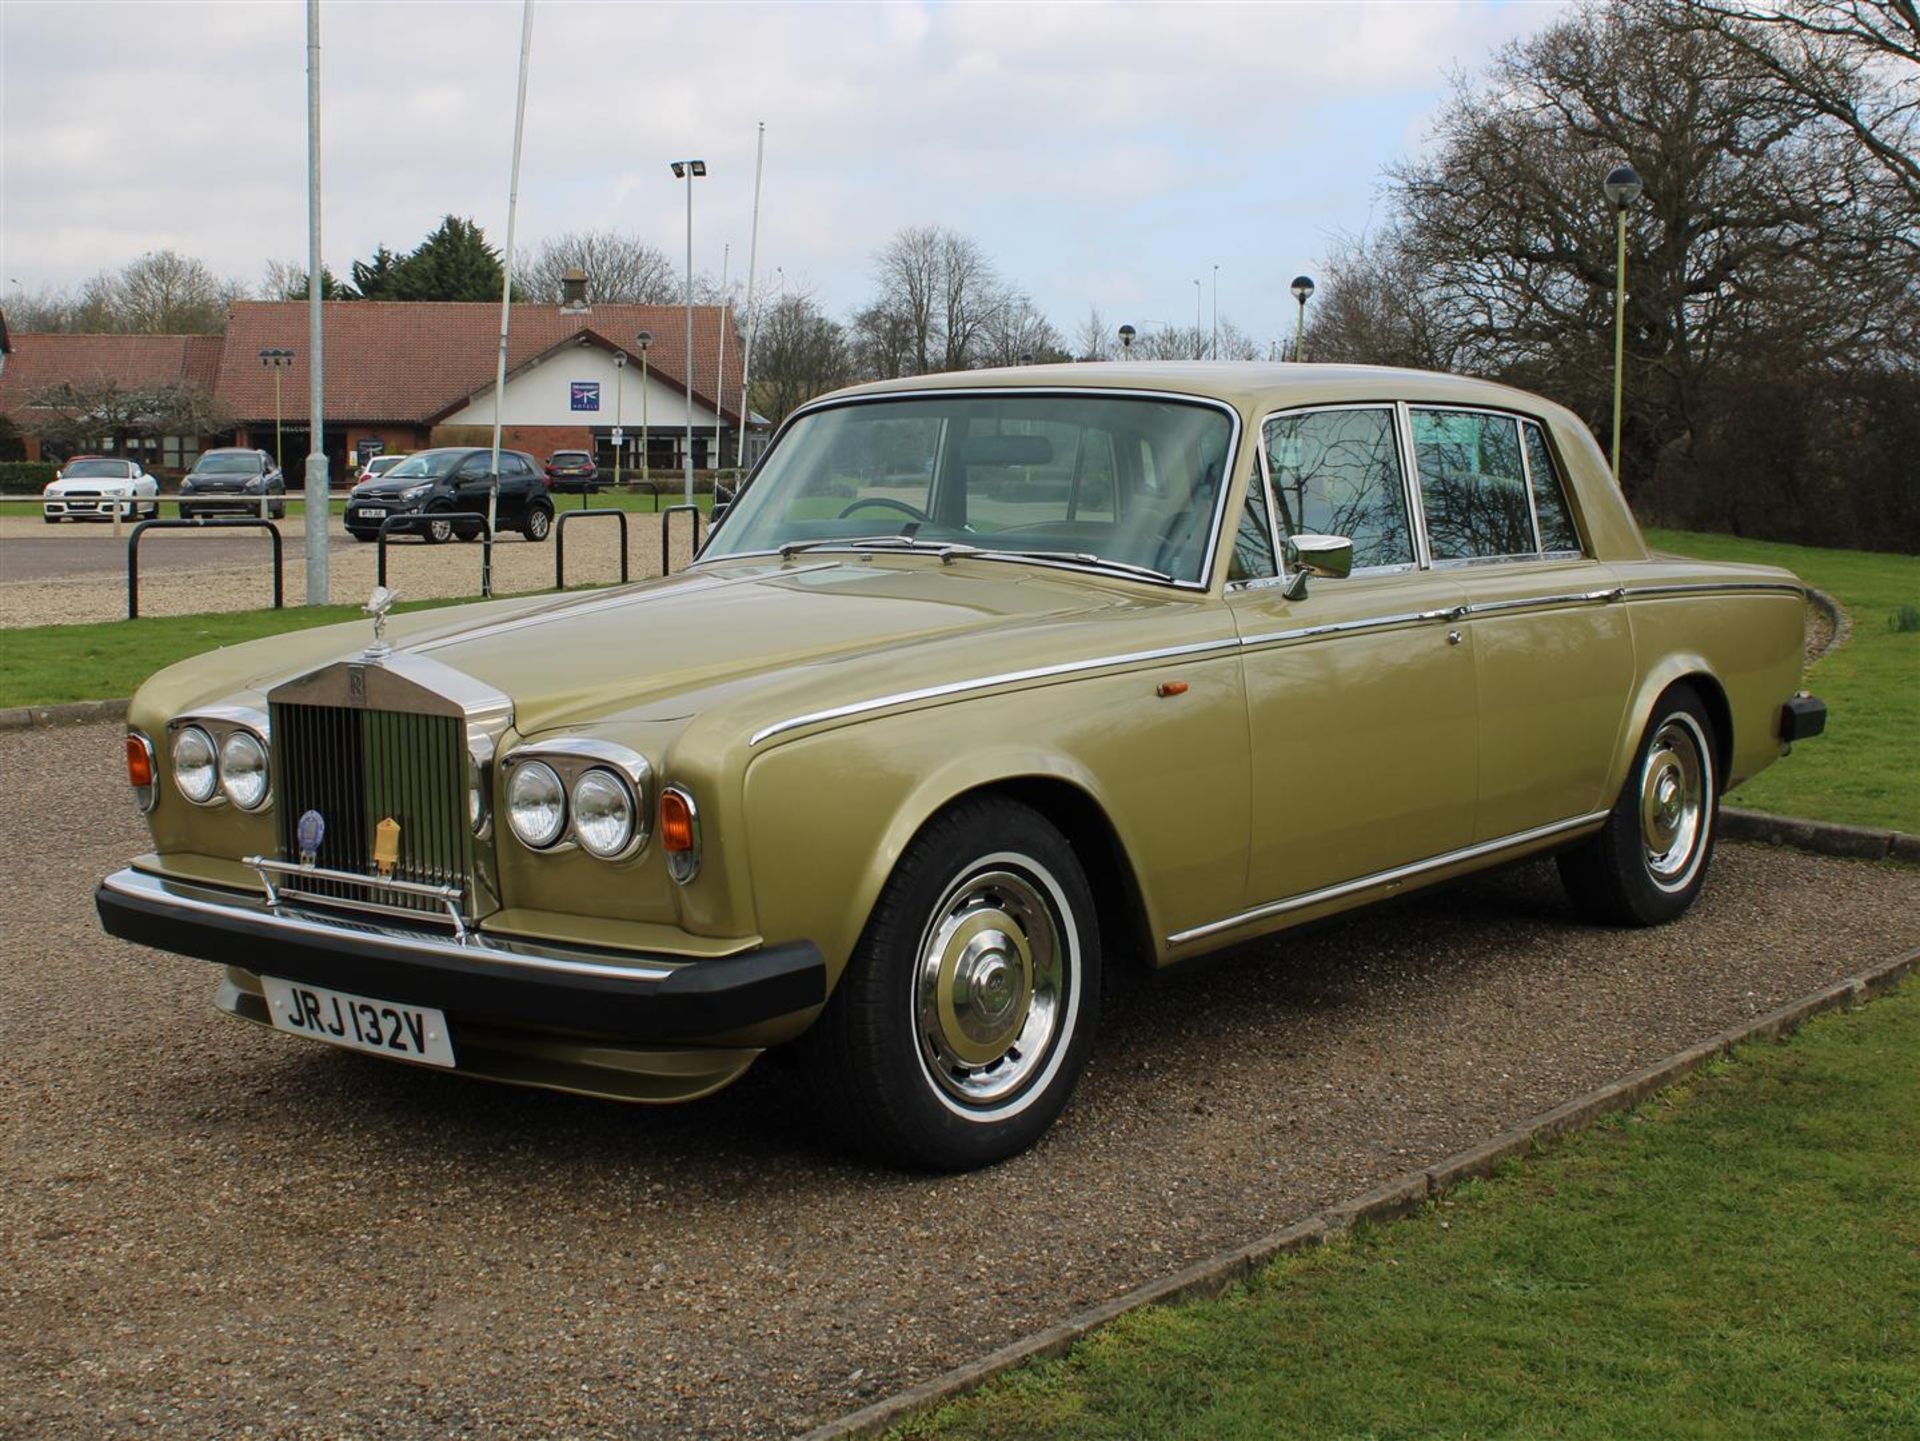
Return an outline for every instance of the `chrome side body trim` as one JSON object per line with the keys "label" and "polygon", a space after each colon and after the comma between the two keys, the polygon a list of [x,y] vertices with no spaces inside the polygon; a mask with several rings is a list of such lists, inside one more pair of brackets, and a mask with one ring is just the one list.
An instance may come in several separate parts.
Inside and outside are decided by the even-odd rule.
{"label": "chrome side body trim", "polygon": [[1261,920],[1386,885],[1392,884],[1454,865],[1559,836],[1604,821],[1610,812],[1602,810],[1480,843],[1436,856],[1258,906],[1232,916],[1167,936],[1167,944],[1177,946]]}
{"label": "chrome side body trim", "polygon": [[1805,598],[1807,591],[1803,585],[1783,581],[1777,582],[1758,581],[1746,582],[1695,582],[1623,587],[1624,598],[1633,599],[1688,594],[1727,593],[1780,593],[1791,594]]}
{"label": "chrome side body trim", "polygon": [[183,914],[238,917],[267,925],[290,936],[322,940],[345,933],[371,936],[396,949],[446,960],[469,961],[478,959],[516,970],[620,980],[659,981],[673,974],[676,967],[618,964],[595,958],[591,952],[552,945],[534,945],[468,931],[460,938],[443,938],[369,921],[318,915],[258,897],[201,885],[172,881],[128,869],[111,874],[102,883],[103,888],[131,897],[160,902]]}
{"label": "chrome side body trim", "polygon": [[1332,635],[1359,633],[1421,623],[1457,619],[1456,609],[1449,608],[1396,613],[1390,615],[1339,622],[1244,637],[1239,642],[1242,650],[1250,650]]}
{"label": "chrome side body trim", "polygon": [[[1131,400],[1169,400],[1214,409],[1226,415],[1232,428],[1213,507],[1202,575],[1197,581],[1174,579],[1163,581],[1140,574],[1138,570],[1102,565],[1079,566],[1058,561],[1049,562],[1054,567],[1201,593],[1211,590],[1215,569],[1220,565],[1219,544],[1246,428],[1238,408],[1216,397],[1179,391],[1097,387],[1008,385],[904,390],[821,398],[788,414],[754,468],[756,478],[794,423],[816,412],[849,406],[887,404],[903,401],[1008,395],[1024,398],[1055,395]],[[745,551],[710,557],[705,550],[688,568],[692,572],[709,562],[779,554],[775,551]]]}
{"label": "chrome side body trim", "polygon": [[1239,637],[1063,663],[997,674],[895,693],[789,718],[754,732],[749,739],[750,747],[793,729],[930,699],[940,699],[983,689],[1165,659],[1236,651],[1242,646]]}
{"label": "chrome side body trim", "polygon": [[1624,597],[1624,592],[1618,587],[1604,589],[1530,597],[1521,597],[1499,601],[1470,603],[1466,608],[1468,617],[1506,612],[1614,602]]}

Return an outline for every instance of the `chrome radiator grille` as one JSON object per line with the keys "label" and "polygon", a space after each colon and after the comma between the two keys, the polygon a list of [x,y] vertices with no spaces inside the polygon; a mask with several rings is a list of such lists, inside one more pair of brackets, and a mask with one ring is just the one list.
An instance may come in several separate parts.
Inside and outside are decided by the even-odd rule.
{"label": "chrome radiator grille", "polygon": [[475,843],[468,817],[468,754],[463,723],[452,717],[319,705],[275,703],[270,708],[280,859],[293,864],[301,860],[296,831],[302,814],[317,810],[325,822],[325,835],[313,860],[319,869],[369,876],[366,886],[313,875],[284,875],[279,889],[356,907],[393,910],[445,919],[443,906],[381,885],[374,863],[375,828],[388,817],[400,826],[398,857],[391,874],[395,880],[459,888],[471,901]]}

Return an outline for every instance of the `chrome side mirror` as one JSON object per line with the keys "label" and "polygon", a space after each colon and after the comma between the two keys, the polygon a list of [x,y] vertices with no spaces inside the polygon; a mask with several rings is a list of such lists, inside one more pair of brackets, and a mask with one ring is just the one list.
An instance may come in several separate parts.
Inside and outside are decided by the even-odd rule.
{"label": "chrome side mirror", "polygon": [[1282,593],[1289,600],[1301,600],[1307,596],[1307,576],[1314,575],[1329,578],[1345,578],[1350,574],[1352,562],[1352,541],[1349,537],[1314,534],[1301,534],[1288,537],[1283,548],[1290,573]]}

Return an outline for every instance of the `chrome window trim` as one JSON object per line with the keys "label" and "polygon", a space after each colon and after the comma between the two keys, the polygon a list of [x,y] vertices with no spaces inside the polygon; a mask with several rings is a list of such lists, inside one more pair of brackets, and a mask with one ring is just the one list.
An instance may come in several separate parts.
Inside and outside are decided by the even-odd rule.
{"label": "chrome window trim", "polygon": [[[1045,564],[1079,573],[1097,573],[1135,582],[1201,593],[1212,592],[1215,572],[1222,569],[1220,543],[1224,513],[1233,490],[1232,476],[1237,473],[1246,426],[1240,411],[1228,401],[1200,393],[1126,387],[1007,386],[934,387],[874,392],[818,399],[791,412],[754,466],[756,475],[794,424],[817,412],[848,406],[953,397],[1012,396],[1022,397],[1069,396],[1108,399],[1151,399],[1198,405],[1219,411],[1228,417],[1231,429],[1205,550],[1203,574],[1196,582],[1174,578],[1163,581],[1115,566],[1050,561]],[[780,554],[776,549],[738,552],[710,557],[714,562]],[[710,562],[705,551],[687,567],[691,573]],[[1041,563],[1019,556],[1021,563]]]}
{"label": "chrome window trim", "polygon": [[1432,570],[1434,565],[1419,482],[1415,439],[1411,422],[1411,404],[1403,399],[1395,403],[1396,421],[1399,428],[1402,453],[1402,476],[1405,501],[1408,506],[1415,543],[1416,564],[1422,570]]}
{"label": "chrome window trim", "polygon": [[1169,935],[1166,939],[1169,945],[1178,946],[1261,920],[1418,876],[1505,850],[1566,834],[1604,821],[1610,812],[1601,810],[1460,848],[1450,852],[1256,906],[1232,916]]}
{"label": "chrome window trim", "polygon": [[[1453,569],[1480,565],[1524,563],[1541,559],[1546,553],[1540,549],[1541,541],[1522,427],[1527,420],[1539,420],[1523,411],[1488,404],[1470,405],[1418,402],[1402,402],[1407,415],[1408,461],[1414,492],[1420,493],[1417,453],[1413,448],[1411,417],[1414,408],[1427,412],[1494,416],[1513,422],[1522,466],[1522,483],[1526,490],[1535,547],[1533,551],[1495,555],[1433,559],[1425,542],[1424,504],[1421,508],[1423,547],[1427,552],[1430,565],[1436,569]],[[1569,504],[1570,515],[1575,509]]]}
{"label": "chrome window trim", "polygon": [[1564,467],[1556,453],[1550,428],[1541,418],[1516,411],[1521,421],[1523,466],[1527,468],[1530,503],[1533,503],[1533,475],[1525,434],[1527,426],[1531,425],[1539,431],[1552,473],[1551,479],[1582,548],[1576,551],[1544,551],[1544,539],[1539,530],[1536,502],[1535,507],[1535,525],[1536,539],[1543,547],[1541,554],[1549,558],[1568,556],[1590,558],[1589,541],[1583,529],[1584,516],[1580,508],[1574,504],[1565,479]]}
{"label": "chrome window trim", "polygon": [[1274,533],[1276,545],[1276,562],[1280,567],[1279,579],[1283,584],[1289,577],[1285,562],[1284,539],[1278,532],[1278,508],[1269,474],[1265,431],[1270,423],[1284,417],[1345,411],[1370,410],[1388,411],[1392,416],[1396,456],[1401,478],[1402,497],[1409,525],[1409,539],[1413,549],[1413,560],[1386,565],[1354,567],[1347,578],[1405,572],[1423,568],[1418,515],[1408,495],[1406,479],[1410,461],[1397,411],[1399,402],[1392,400],[1374,400],[1308,404],[1286,407],[1264,413],[1257,424],[1256,455],[1269,500],[1269,527]]}
{"label": "chrome window trim", "polygon": [[163,902],[179,911],[216,916],[236,916],[268,924],[288,934],[325,940],[347,933],[371,934],[395,949],[450,960],[483,960],[506,968],[617,980],[662,981],[680,967],[638,964],[624,965],[594,959],[588,950],[515,941],[469,929],[462,934],[443,938],[352,918],[321,915],[284,903],[277,905],[250,894],[162,878],[128,869],[106,876],[101,887],[130,897]]}
{"label": "chrome window trim", "polygon": [[937,699],[1036,680],[1051,679],[1078,673],[1148,663],[1167,659],[1238,651],[1243,643],[1237,636],[1222,639],[1042,666],[899,692],[796,716],[764,727],[749,736],[750,748],[787,731],[926,700]]}

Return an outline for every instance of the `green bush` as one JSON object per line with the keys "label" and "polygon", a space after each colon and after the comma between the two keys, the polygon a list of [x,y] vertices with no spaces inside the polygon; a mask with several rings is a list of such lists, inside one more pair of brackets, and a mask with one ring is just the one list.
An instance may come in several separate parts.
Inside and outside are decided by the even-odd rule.
{"label": "green bush", "polygon": [[1920,632],[1920,605],[1907,603],[1899,606],[1889,617],[1890,628],[1898,633],[1909,633]]}
{"label": "green bush", "polygon": [[0,493],[21,494],[37,494],[57,477],[58,467],[49,462],[21,461],[0,461]]}

